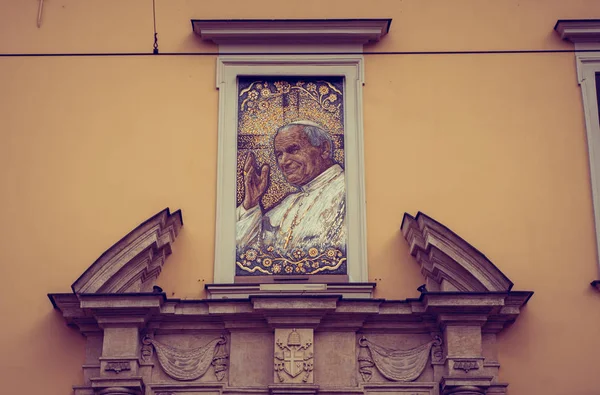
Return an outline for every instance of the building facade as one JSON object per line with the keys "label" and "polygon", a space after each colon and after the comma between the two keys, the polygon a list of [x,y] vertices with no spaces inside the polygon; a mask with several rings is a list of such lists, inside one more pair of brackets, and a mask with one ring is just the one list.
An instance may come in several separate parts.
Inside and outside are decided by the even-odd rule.
{"label": "building facade", "polygon": [[[600,18],[600,6],[590,1],[423,2],[413,1],[279,3],[271,1],[207,3],[183,1],[156,1],[153,15],[152,2],[17,2],[0,2],[1,177],[4,230],[0,250],[3,320],[1,370],[3,392],[31,394],[161,393],[178,394],[207,393],[436,394],[440,393],[595,394],[599,293],[590,283],[599,277],[594,205],[594,104],[581,66],[597,47],[597,25],[577,20]],[[351,113],[362,130],[356,169],[365,175],[357,192],[366,228],[351,244],[363,257],[356,273],[320,289],[317,281],[296,289],[222,280],[219,226],[225,223],[221,214],[223,89],[215,79],[226,44],[195,30],[190,22],[228,20],[391,20],[390,30],[347,51],[329,49],[313,56],[360,58],[360,101]],[[247,46],[242,57],[262,59],[268,56]],[[308,40],[296,53],[321,42]],[[158,54],[153,54],[156,25]],[[194,356],[177,354],[199,350]]]}

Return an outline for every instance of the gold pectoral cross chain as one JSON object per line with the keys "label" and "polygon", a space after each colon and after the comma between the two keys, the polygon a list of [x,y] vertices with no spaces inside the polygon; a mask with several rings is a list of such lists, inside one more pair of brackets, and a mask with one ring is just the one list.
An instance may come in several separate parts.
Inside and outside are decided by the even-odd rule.
{"label": "gold pectoral cross chain", "polygon": [[293,231],[292,227],[291,226],[288,232],[287,236],[285,240],[284,249],[287,249],[287,247],[291,239]]}
{"label": "gold pectoral cross chain", "polygon": [[[300,201],[298,208],[298,210],[294,216],[289,229],[285,238],[284,249],[288,249],[287,248],[292,238],[294,229],[304,218],[314,205],[319,199],[325,190],[325,188],[321,188],[319,192],[308,207],[299,219],[298,216],[300,212],[303,205],[303,201]],[[299,194],[297,199],[295,199],[293,203],[290,204],[290,206],[284,215],[281,224],[283,225],[289,213],[296,202],[298,202],[303,195]],[[339,173],[328,182],[332,183],[341,173]]]}

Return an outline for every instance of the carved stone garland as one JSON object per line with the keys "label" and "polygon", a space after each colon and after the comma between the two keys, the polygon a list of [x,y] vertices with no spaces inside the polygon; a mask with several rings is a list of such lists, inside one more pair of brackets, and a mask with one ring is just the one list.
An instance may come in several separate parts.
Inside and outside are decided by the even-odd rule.
{"label": "carved stone garland", "polygon": [[384,377],[391,381],[409,382],[417,379],[423,373],[431,352],[431,361],[441,359],[441,349],[442,341],[439,336],[435,336],[434,340],[424,344],[408,350],[398,350],[385,348],[372,342],[363,336],[358,343],[360,348],[358,356],[359,371],[362,377],[363,381],[370,381],[372,376],[372,370],[374,366]]}
{"label": "carved stone garland", "polygon": [[165,373],[174,379],[180,381],[189,381],[197,379],[203,376],[211,365],[214,366],[214,372],[217,380],[221,381],[225,376],[228,366],[228,360],[229,356],[225,347],[227,341],[224,335],[211,341],[203,346],[191,349],[181,349],[167,345],[157,341],[152,337],[148,335],[142,340],[143,345],[141,358],[148,361],[152,354],[148,352],[148,348],[143,348],[151,345],[156,352],[157,358],[161,367]]}

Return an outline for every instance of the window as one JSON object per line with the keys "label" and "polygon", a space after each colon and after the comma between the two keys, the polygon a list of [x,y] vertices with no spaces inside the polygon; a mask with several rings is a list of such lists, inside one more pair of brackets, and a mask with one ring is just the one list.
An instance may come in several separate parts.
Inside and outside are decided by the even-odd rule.
{"label": "window", "polygon": [[600,115],[599,109],[600,93],[599,85],[600,77],[600,20],[560,20],[555,24],[555,29],[563,39],[574,42],[578,82],[581,87],[584,110],[589,158],[592,193],[596,231],[597,253],[600,252],[600,125],[599,121]]}

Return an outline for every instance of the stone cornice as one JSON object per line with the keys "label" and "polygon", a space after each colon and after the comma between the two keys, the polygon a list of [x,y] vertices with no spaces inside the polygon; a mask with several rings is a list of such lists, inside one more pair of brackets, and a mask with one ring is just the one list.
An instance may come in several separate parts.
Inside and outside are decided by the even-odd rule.
{"label": "stone cornice", "polygon": [[427,290],[432,291],[495,292],[509,291],[513,284],[488,258],[445,226],[424,214],[420,212],[414,217],[405,213],[401,227],[402,232],[409,245],[410,252],[421,266],[421,271],[427,280]]}
{"label": "stone cornice", "polygon": [[[180,211],[171,214],[167,208],[144,222],[103,254],[73,285],[74,294],[50,294],[50,299],[70,325],[76,325],[83,331],[93,331],[112,325],[138,326],[151,325],[168,331],[183,327],[212,328],[252,328],[263,330],[273,327],[303,327],[316,329],[335,328],[343,330],[358,330],[365,327],[371,330],[428,331],[452,321],[465,323],[465,315],[474,318],[473,324],[481,325],[483,331],[495,334],[517,318],[533,292],[511,292],[512,282],[481,253],[443,225],[421,213],[415,217],[405,214],[402,231],[410,246],[410,253],[417,258],[428,283],[418,299],[394,300],[372,299],[372,283],[326,285],[321,293],[307,294],[305,289],[287,289],[282,293],[272,294],[273,290],[245,290],[250,294],[242,298],[193,300],[168,299],[157,287],[156,292],[150,291],[182,223]],[[343,292],[367,296],[356,298],[349,297]],[[233,289],[238,285],[226,285]]]}
{"label": "stone cornice", "polygon": [[171,214],[170,210],[166,208],[141,224],[102,254],[72,285],[72,291],[79,294],[90,293],[114,293],[147,292],[151,291],[155,280],[158,276],[167,257],[171,252],[171,244],[176,238],[183,223],[181,211],[177,211]]}
{"label": "stone cornice", "polygon": [[574,19],[570,20],[558,20],[553,29],[560,35],[561,39],[576,43],[588,43],[593,42],[600,43],[600,19]]}
{"label": "stone cornice", "polygon": [[392,19],[310,19],[264,20],[248,19],[246,20],[191,20],[193,31],[204,40],[211,41],[219,45],[226,44],[267,44],[272,43],[289,45],[294,44],[364,44],[378,41],[388,33]]}
{"label": "stone cornice", "polygon": [[259,295],[268,296],[299,295],[341,295],[345,298],[372,298],[376,283],[270,283],[264,284],[238,283],[236,284],[206,284],[205,287],[209,299],[220,299],[245,298]]}
{"label": "stone cornice", "polygon": [[404,331],[434,330],[437,322],[456,322],[477,321],[486,332],[495,333],[515,320],[533,292],[488,292],[478,293],[456,292],[439,292],[423,293],[420,298],[395,301],[376,299],[344,299],[330,296],[264,297],[233,300],[189,300],[167,299],[164,294],[128,294],[116,295],[98,294],[92,295],[54,294],[48,295],[56,308],[61,311],[69,323],[89,325],[94,322],[104,326],[113,322],[120,323],[116,317],[131,316],[134,325],[140,317],[149,325],[165,329],[204,328],[208,325],[225,328],[227,322],[237,321],[236,327],[267,328],[274,325],[283,326],[300,326],[317,328],[346,327],[352,328],[389,329]]}

